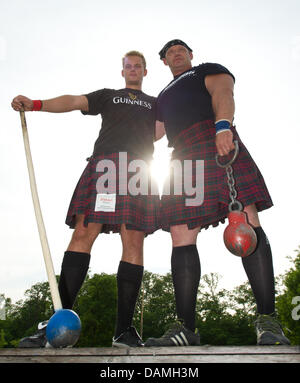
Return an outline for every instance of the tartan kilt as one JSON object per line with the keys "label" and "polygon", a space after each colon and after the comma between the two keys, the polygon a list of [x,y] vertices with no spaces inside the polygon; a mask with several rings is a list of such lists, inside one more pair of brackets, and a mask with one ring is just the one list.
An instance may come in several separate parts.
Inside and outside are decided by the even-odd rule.
{"label": "tartan kilt", "polygon": [[[169,232],[171,225],[187,224],[189,230],[197,227],[207,229],[210,225],[217,226],[220,222],[224,223],[228,213],[228,205],[230,201],[226,170],[216,164],[215,126],[213,120],[206,120],[195,124],[181,132],[175,139],[171,160],[179,160],[181,164],[181,170],[174,170],[166,181],[161,199],[161,215],[162,229]],[[245,206],[255,204],[258,211],[270,208],[273,204],[263,177],[253,159],[239,137],[236,128],[231,126],[234,138],[239,144],[239,152],[238,156],[232,165],[237,193],[237,199]],[[202,200],[198,206],[186,206],[186,198],[192,198],[191,194],[186,195],[183,183],[188,181],[191,185],[196,186],[196,160],[202,160],[202,184]],[[175,195],[179,192],[174,193],[174,183],[176,172],[181,173],[182,183],[181,187],[182,195]],[[190,160],[192,170],[184,181],[184,160]],[[232,152],[230,155],[222,157],[220,161],[226,164],[232,157]],[[167,186],[168,193],[164,192]],[[175,184],[178,186],[178,180]]]}
{"label": "tartan kilt", "polygon": [[[89,158],[88,163],[79,180],[72,197],[65,222],[71,228],[75,228],[76,219],[76,215],[84,215],[84,225],[87,226],[90,222],[103,224],[102,229],[102,233],[120,233],[121,224],[126,224],[126,229],[131,230],[143,231],[146,235],[152,233],[161,228],[160,221],[160,201],[158,193],[151,195],[150,178],[153,186],[154,181],[150,176],[150,171],[143,172],[144,176],[148,178],[149,183],[148,194],[142,193],[137,195],[133,195],[128,192],[128,182],[134,173],[128,171],[128,167],[120,169],[119,162],[119,157],[120,153],[103,154]],[[103,168],[100,172],[96,165],[102,160],[110,160],[115,166],[116,174],[114,186],[106,181],[105,192],[109,194],[116,194],[115,212],[101,211],[95,211],[96,197],[99,191],[99,186],[97,186],[97,182],[101,176],[107,174],[107,168]],[[127,165],[130,161],[138,159],[130,154],[123,152],[127,157]],[[119,193],[119,186],[127,191]]]}

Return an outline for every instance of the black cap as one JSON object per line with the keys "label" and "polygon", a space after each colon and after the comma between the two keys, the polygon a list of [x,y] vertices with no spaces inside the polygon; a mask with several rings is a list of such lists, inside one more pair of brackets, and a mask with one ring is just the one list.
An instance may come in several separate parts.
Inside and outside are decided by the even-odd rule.
{"label": "black cap", "polygon": [[181,45],[185,47],[191,52],[192,52],[192,50],[186,43],[181,40],[177,39],[174,39],[165,44],[165,45],[161,50],[159,53],[161,59],[165,58],[166,53],[169,48],[175,45]]}

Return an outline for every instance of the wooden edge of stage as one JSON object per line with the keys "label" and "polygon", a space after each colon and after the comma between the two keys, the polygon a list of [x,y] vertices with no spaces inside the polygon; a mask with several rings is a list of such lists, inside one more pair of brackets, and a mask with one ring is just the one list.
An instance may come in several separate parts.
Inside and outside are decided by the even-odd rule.
{"label": "wooden edge of stage", "polygon": [[219,363],[300,363],[300,346],[208,346],[169,347],[119,348],[74,348],[54,349],[52,348],[42,349],[0,348],[0,363]]}

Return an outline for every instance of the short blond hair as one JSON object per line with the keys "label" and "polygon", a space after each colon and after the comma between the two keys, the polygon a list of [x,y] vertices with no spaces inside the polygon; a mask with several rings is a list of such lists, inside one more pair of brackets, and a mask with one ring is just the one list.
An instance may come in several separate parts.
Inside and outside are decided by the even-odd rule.
{"label": "short blond hair", "polygon": [[131,56],[136,56],[141,58],[144,66],[144,69],[146,69],[146,61],[144,56],[141,52],[133,50],[128,52],[127,52],[122,59],[122,63],[124,68],[124,61],[126,57]]}

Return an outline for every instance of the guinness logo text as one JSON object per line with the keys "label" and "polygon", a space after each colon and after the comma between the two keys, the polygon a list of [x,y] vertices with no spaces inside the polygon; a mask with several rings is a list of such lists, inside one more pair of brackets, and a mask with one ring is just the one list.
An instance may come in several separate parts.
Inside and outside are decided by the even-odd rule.
{"label": "guinness logo text", "polygon": [[121,97],[117,96],[113,98],[113,103],[117,104],[121,103],[122,104],[127,104],[136,105],[150,109],[152,109],[152,107],[151,103],[144,101],[135,99],[138,97],[130,93],[129,94],[129,95],[130,98],[125,97]]}

